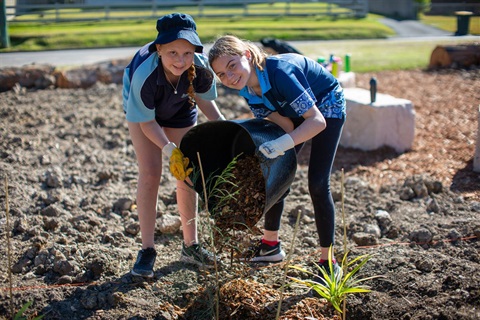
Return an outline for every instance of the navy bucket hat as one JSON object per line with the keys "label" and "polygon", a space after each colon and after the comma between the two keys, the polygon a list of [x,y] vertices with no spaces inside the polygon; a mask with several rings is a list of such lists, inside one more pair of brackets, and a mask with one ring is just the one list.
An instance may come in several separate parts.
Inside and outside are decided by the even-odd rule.
{"label": "navy bucket hat", "polygon": [[196,52],[201,53],[203,52],[203,46],[196,31],[196,24],[191,16],[187,14],[181,13],[173,13],[164,16],[158,19],[156,27],[158,34],[156,40],[152,43],[157,44],[164,44],[169,43],[178,39],[182,39],[186,40],[196,47]]}

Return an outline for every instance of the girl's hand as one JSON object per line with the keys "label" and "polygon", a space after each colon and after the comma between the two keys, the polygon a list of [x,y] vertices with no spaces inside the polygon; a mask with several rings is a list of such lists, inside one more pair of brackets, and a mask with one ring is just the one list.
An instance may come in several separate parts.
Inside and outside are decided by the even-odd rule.
{"label": "girl's hand", "polygon": [[264,156],[270,159],[273,159],[278,157],[284,155],[286,151],[294,147],[295,145],[294,141],[289,134],[285,134],[280,137],[274,140],[266,142],[259,146],[259,150]]}
{"label": "girl's hand", "polygon": [[172,152],[170,159],[170,165],[169,167],[171,172],[174,177],[178,180],[184,181],[191,173],[193,170],[192,168],[188,168],[189,161],[188,157],[185,157],[179,148],[175,148]]}
{"label": "girl's hand", "polygon": [[184,157],[183,153],[181,151],[173,142],[169,142],[168,144],[163,147],[162,151],[169,159],[169,167],[170,171],[175,178],[182,181],[186,179],[190,174],[194,170],[191,168],[187,169],[189,162],[188,157]]}

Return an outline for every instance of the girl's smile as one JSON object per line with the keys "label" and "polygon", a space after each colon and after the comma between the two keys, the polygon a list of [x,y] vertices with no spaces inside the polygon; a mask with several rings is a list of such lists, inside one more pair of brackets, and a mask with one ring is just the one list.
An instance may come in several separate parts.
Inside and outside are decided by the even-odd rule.
{"label": "girl's smile", "polygon": [[171,74],[176,77],[178,77],[189,68],[193,63],[194,56],[195,50],[195,46],[183,39],[178,39],[174,41],[166,44],[161,45],[157,44],[157,50],[165,70],[166,74]]}

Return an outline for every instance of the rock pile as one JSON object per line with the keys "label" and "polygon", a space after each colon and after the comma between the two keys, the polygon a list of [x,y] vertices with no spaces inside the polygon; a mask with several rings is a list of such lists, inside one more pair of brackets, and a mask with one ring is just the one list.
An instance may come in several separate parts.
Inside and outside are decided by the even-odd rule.
{"label": "rock pile", "polygon": [[8,67],[0,69],[0,92],[23,88],[32,89],[63,88],[88,88],[93,86],[96,82],[121,84],[123,75],[124,68],[128,64],[128,60],[114,60],[106,62],[67,69],[58,69],[51,65],[38,65],[34,64],[21,67]]}

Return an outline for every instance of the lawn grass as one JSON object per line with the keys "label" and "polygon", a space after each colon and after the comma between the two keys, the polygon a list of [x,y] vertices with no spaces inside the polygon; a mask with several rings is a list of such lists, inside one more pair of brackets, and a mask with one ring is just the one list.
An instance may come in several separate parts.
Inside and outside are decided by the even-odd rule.
{"label": "lawn grass", "polygon": [[328,58],[331,53],[343,59],[348,53],[351,58],[351,69],[355,72],[373,72],[385,70],[401,70],[424,69],[428,67],[432,51],[439,45],[450,45],[470,43],[475,42],[475,40],[465,40],[458,37],[450,37],[452,38],[432,39],[399,39],[395,40],[385,39],[361,40],[324,41],[316,42],[307,42],[303,41],[290,43],[305,55],[313,59],[320,57]]}
{"label": "lawn grass", "polygon": [[[210,42],[220,35],[227,33],[233,33],[242,38],[255,41],[265,37],[272,37],[284,40],[316,40],[385,38],[393,34],[392,30],[378,22],[378,16],[370,15],[364,19],[338,19],[311,17],[266,17],[196,18],[197,26],[202,42]],[[135,46],[150,41],[156,37],[155,23],[156,19],[146,20],[114,20],[91,22],[34,23],[30,22],[16,22],[9,25],[11,47],[0,51],[26,51],[64,49],[96,47]]]}
{"label": "lawn grass", "polygon": [[[424,23],[449,32],[454,33],[457,31],[457,16],[432,16],[421,14],[419,16],[419,20]],[[471,16],[469,20],[469,33],[473,35],[480,35],[480,16]]]}

